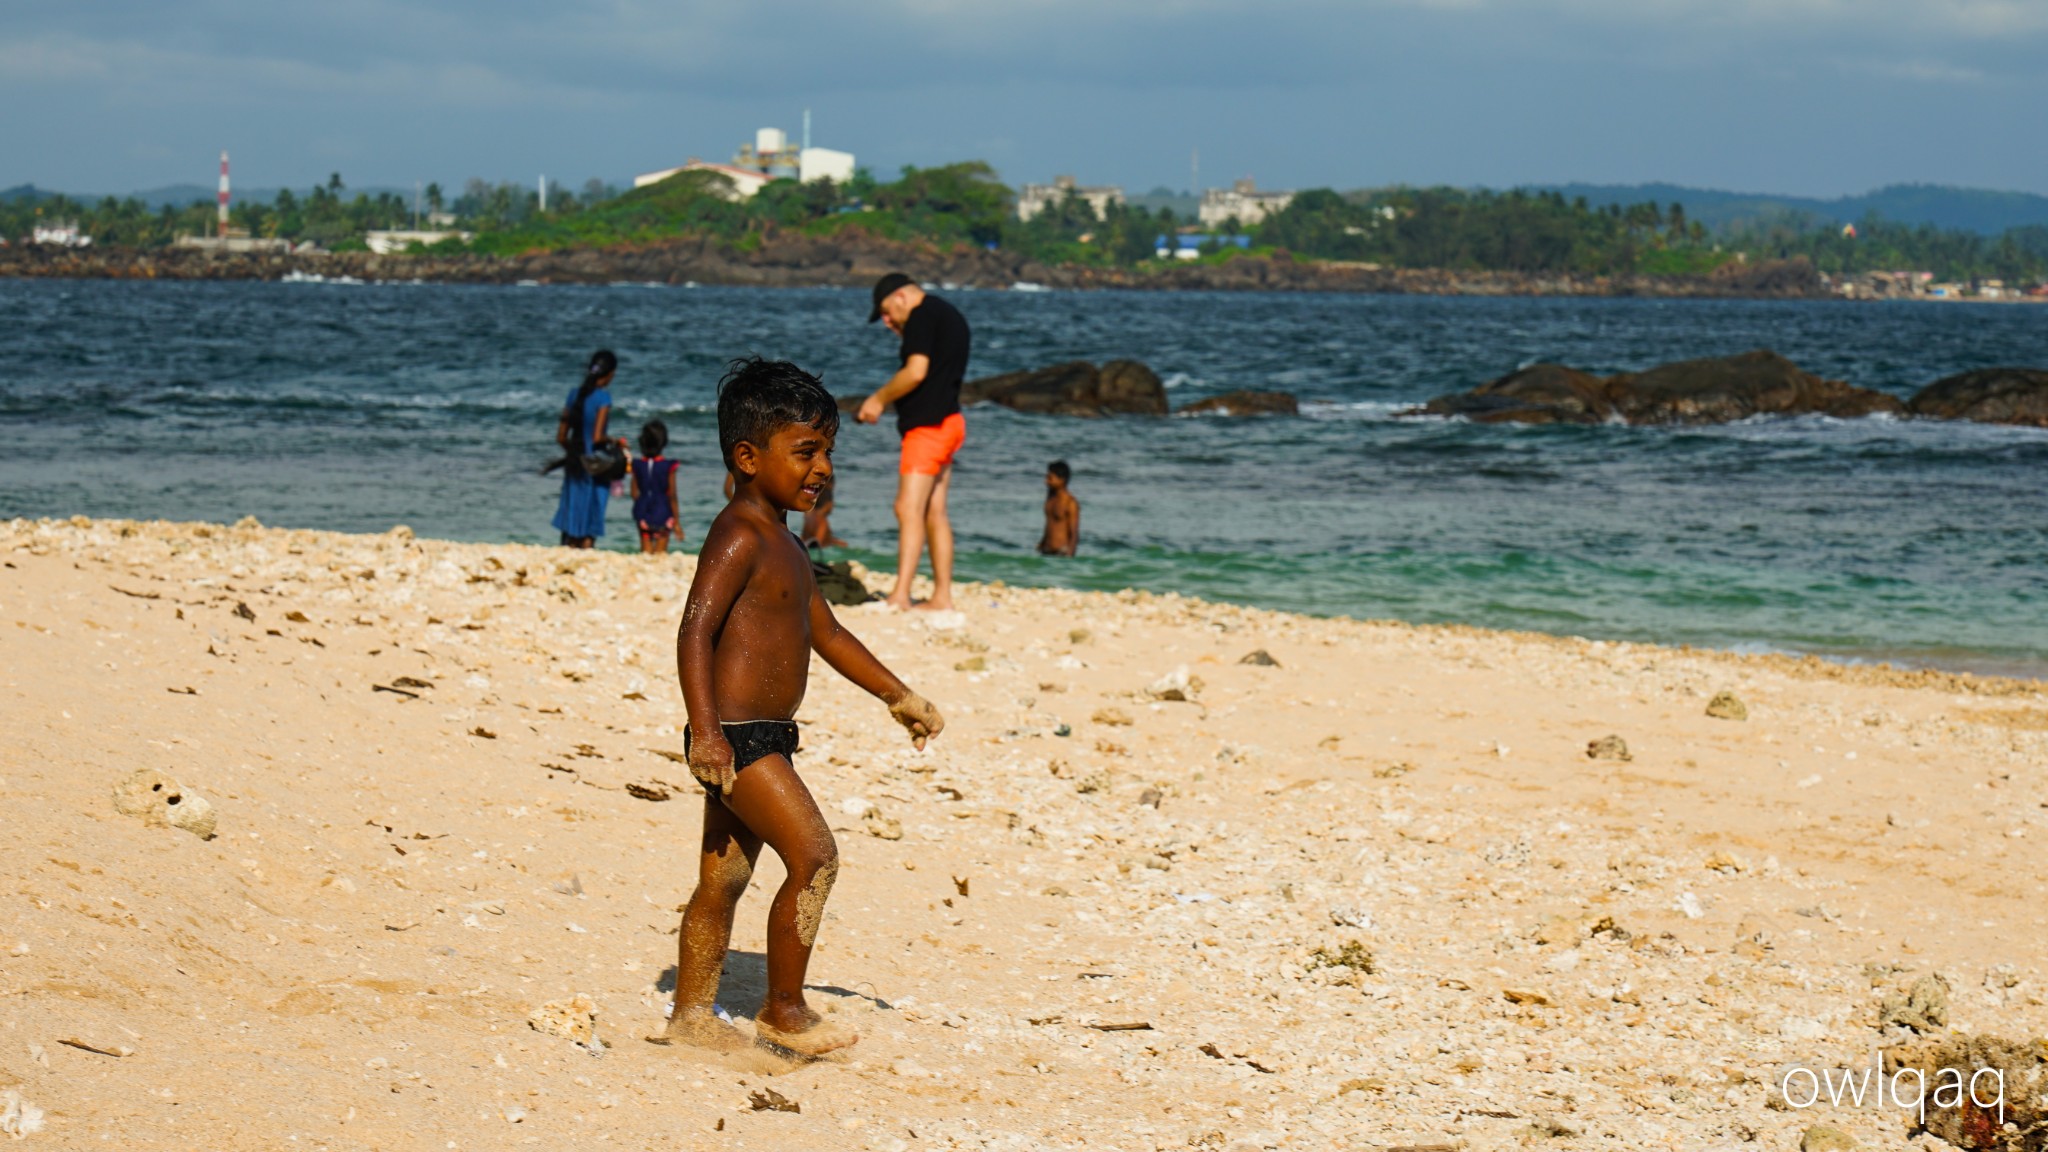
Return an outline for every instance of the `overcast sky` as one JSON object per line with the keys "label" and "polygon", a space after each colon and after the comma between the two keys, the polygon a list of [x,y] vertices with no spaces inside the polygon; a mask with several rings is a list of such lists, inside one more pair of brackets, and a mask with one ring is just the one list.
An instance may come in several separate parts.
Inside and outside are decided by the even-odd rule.
{"label": "overcast sky", "polygon": [[0,182],[97,193],[212,180],[219,150],[232,150],[238,184],[305,186],[338,169],[352,186],[493,179],[619,180],[696,155],[722,160],[759,125],[798,130],[803,109],[813,109],[815,144],[848,150],[884,177],[904,165],[986,158],[1013,184],[1063,172],[1136,190],[1187,186],[1195,148],[1204,185],[1253,174],[1264,187],[1670,181],[1707,187],[1833,196],[1900,181],[2048,191],[2048,0],[789,0],[354,0],[316,4],[274,0],[69,0],[11,6],[0,48]]}

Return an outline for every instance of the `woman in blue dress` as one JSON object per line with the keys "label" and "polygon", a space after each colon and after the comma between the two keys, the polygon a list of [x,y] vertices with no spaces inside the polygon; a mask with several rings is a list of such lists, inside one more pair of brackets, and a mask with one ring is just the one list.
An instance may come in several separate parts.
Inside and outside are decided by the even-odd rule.
{"label": "woman in blue dress", "polygon": [[559,418],[556,439],[568,456],[558,507],[552,522],[560,533],[563,546],[588,549],[604,534],[604,519],[611,486],[591,479],[582,466],[581,459],[591,453],[594,444],[605,441],[612,400],[608,388],[617,368],[617,357],[609,350],[599,350],[590,357],[582,383],[569,393]]}

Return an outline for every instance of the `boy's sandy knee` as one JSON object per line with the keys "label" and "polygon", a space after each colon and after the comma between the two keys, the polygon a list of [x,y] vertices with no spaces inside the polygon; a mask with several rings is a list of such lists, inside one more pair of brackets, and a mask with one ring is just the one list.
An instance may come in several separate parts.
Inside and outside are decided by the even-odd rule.
{"label": "boy's sandy knee", "polygon": [[805,947],[810,947],[816,939],[826,902],[835,883],[839,868],[838,854],[834,848],[797,895],[796,927],[800,941]]}
{"label": "boy's sandy knee", "polygon": [[700,876],[699,889],[734,904],[743,896],[752,879],[753,867],[744,854],[735,851],[725,856],[716,858],[716,863],[705,868]]}

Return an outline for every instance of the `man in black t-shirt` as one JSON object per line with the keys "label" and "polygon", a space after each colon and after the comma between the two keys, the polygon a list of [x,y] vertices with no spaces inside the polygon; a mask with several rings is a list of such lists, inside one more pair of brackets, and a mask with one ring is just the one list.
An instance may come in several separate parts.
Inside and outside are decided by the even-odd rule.
{"label": "man in black t-shirt", "polygon": [[945,505],[954,458],[965,439],[965,423],[958,397],[968,362],[971,338],[968,324],[958,310],[942,298],[927,293],[903,273],[890,273],[876,282],[869,323],[882,318],[901,338],[898,372],[863,402],[855,418],[862,423],[877,423],[888,405],[895,404],[902,443],[895,513],[899,526],[899,563],[896,585],[886,600],[897,608],[910,609],[912,580],[928,539],[934,579],[933,595],[919,607],[950,610],[954,540]]}

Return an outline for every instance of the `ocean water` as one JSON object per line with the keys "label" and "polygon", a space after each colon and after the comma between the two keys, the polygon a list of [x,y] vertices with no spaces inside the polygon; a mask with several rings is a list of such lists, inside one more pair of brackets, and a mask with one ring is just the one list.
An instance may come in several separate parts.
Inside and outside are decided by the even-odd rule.
{"label": "ocean water", "polygon": [[[975,375],[1081,359],[1145,359],[1168,381],[1175,405],[1233,388],[1285,388],[1308,401],[1304,419],[1065,419],[974,409],[952,499],[962,578],[1109,589],[1133,586],[1319,614],[1443,622],[2048,676],[2048,431],[1896,420],[1774,419],[1713,428],[1496,428],[1392,415],[1401,408],[1547,358],[1603,372],[1771,346],[1814,372],[1903,395],[1949,372],[2006,364],[2048,366],[2048,308],[2026,306],[965,291],[951,294],[975,325]],[[223,519],[368,532],[406,523],[425,536],[548,543],[558,481],[541,478],[558,408],[593,347],[619,351],[617,428],[660,416],[674,434],[689,549],[720,503],[713,388],[725,360],[749,352],[798,360],[839,393],[871,391],[894,367],[894,338],[864,321],[865,293],[834,290],[210,283],[0,282],[0,432],[16,447],[0,459],[0,515]],[[893,568],[894,430],[848,424],[840,436],[837,528],[863,560]],[[1069,459],[1083,510],[1083,555],[1067,561],[1034,556],[1045,462]],[[627,507],[615,502],[607,548],[636,546]]]}

